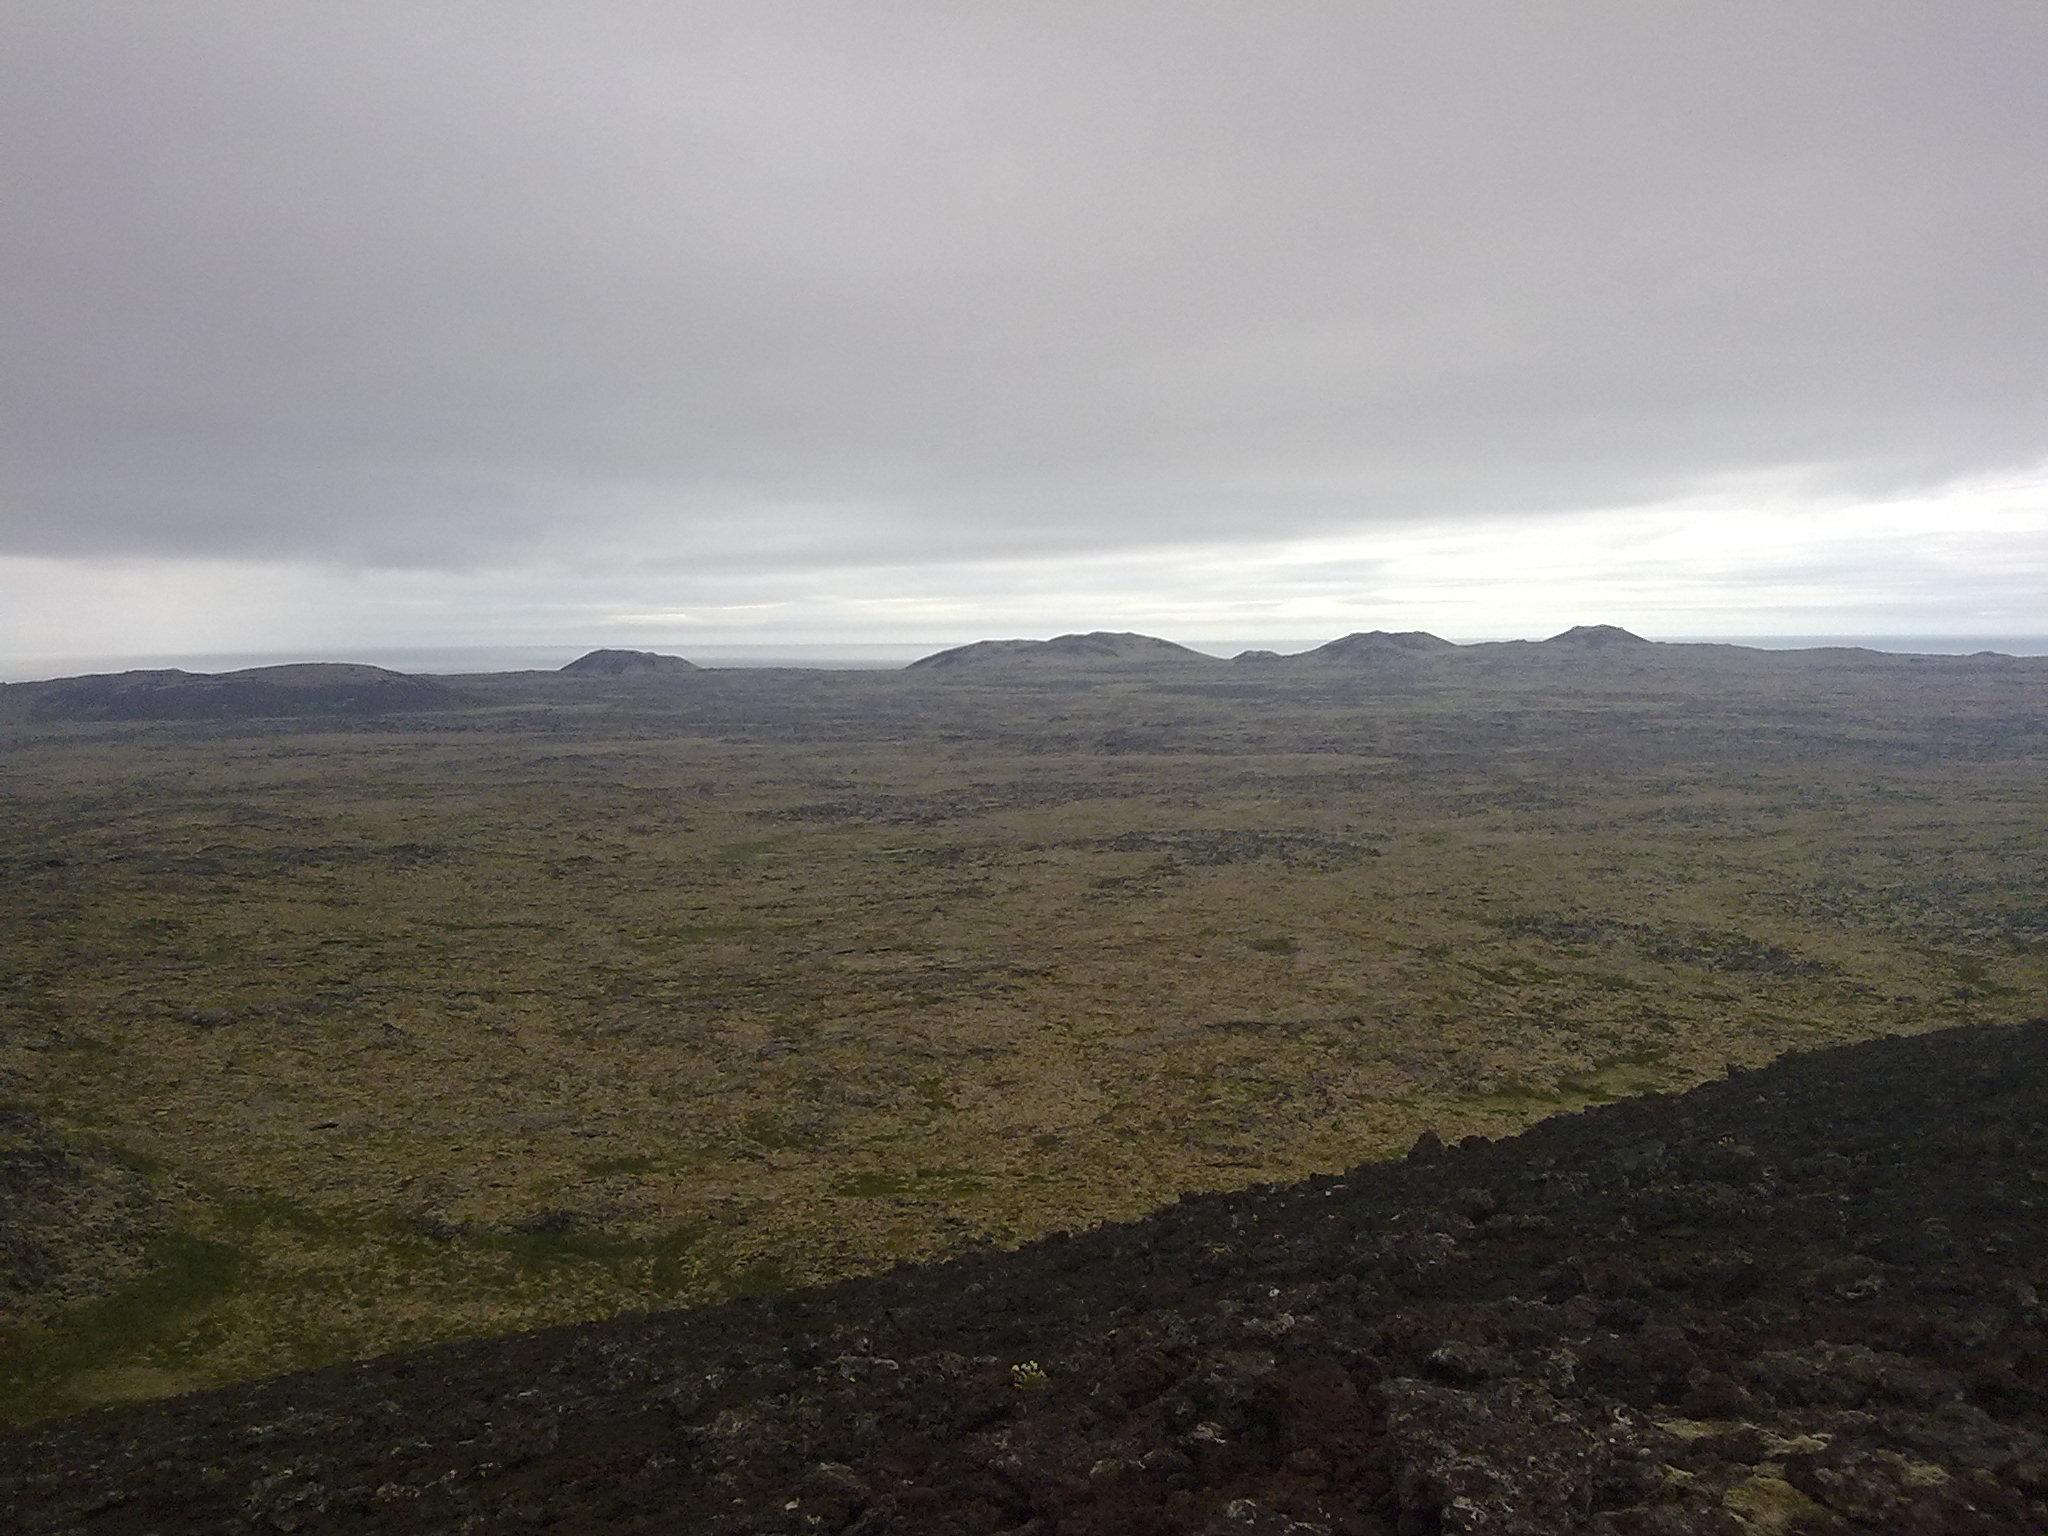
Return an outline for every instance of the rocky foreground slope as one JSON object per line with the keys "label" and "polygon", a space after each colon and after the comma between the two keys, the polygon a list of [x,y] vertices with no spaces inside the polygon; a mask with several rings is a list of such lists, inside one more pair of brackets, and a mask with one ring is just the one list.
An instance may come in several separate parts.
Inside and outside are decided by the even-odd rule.
{"label": "rocky foreground slope", "polygon": [[461,1346],[83,1418],[0,1441],[0,1526],[24,1531],[1399,1532],[2040,1532],[2048,1516],[2048,1026],[1960,1029],[1801,1056],[1676,1097],[1632,1101],[1548,1122],[1508,1142],[1418,1146],[1406,1161],[1283,1189],[1190,1199],[1147,1220],[802,1294]]}

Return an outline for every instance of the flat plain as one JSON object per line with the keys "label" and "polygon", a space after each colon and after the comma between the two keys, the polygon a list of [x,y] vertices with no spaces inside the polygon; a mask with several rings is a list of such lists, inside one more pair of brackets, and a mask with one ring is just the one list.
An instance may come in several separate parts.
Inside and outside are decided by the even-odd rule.
{"label": "flat plain", "polygon": [[1291,1180],[1403,1151],[1421,1133],[1499,1135],[1564,1108],[1689,1085],[1796,1048],[2039,1013],[2048,983],[2048,662],[1686,647],[1526,647],[1329,662],[1006,665],[898,672],[703,671],[639,680],[528,674],[452,679],[400,708],[220,719],[80,720],[31,687],[0,689],[0,1315],[0,1415],[18,1421],[461,1336],[709,1301],[1146,1212],[1186,1192]]}

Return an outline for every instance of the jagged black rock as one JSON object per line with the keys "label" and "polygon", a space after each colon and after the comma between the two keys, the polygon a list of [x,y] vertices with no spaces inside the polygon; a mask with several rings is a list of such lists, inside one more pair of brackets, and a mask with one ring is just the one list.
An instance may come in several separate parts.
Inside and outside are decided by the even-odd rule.
{"label": "jagged black rock", "polygon": [[1964,1028],[1801,1055],[1674,1097],[1654,1096],[1553,1119],[1510,1141],[1421,1144],[1407,1160],[1277,1189],[1191,1198],[1150,1218],[805,1293],[448,1347],[75,1419],[0,1440],[0,1524],[25,1532],[340,1531],[1089,1532],[2040,1532],[2048,1513],[2048,1025]]}

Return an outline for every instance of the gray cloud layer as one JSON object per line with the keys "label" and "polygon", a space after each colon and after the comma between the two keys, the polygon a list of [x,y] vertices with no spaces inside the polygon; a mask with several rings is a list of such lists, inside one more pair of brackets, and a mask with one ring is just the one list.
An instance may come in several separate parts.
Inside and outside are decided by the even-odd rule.
{"label": "gray cloud layer", "polygon": [[1369,5],[132,5],[13,2],[0,25],[0,554],[203,555],[450,569],[636,556],[702,570],[950,559],[1293,535],[1434,517],[1646,504],[1761,475],[1811,496],[1881,493],[2048,459],[2048,7],[2015,4]]}

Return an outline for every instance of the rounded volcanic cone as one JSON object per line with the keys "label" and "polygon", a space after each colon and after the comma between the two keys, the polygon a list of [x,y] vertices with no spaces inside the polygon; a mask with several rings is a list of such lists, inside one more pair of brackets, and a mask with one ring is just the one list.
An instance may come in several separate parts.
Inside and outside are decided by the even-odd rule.
{"label": "rounded volcanic cone", "polygon": [[1215,662],[1216,658],[1169,641],[1137,633],[1099,631],[1063,635],[1047,640],[987,640],[944,650],[910,663],[912,669],[948,670],[959,668],[1005,667],[1014,665],[1149,666]]}
{"label": "rounded volcanic cone", "polygon": [[1574,626],[1546,640],[1542,644],[1600,649],[1628,646],[1646,646],[1656,643],[1618,626],[1606,624]]}
{"label": "rounded volcanic cone", "polygon": [[587,653],[559,668],[562,673],[607,677],[643,677],[678,674],[699,670],[692,662],[678,656],[632,649],[601,648]]}
{"label": "rounded volcanic cone", "polygon": [[1453,643],[1431,633],[1419,631],[1392,632],[1375,630],[1348,634],[1302,654],[1304,659],[1343,662],[1395,660],[1444,652],[1456,649]]}

